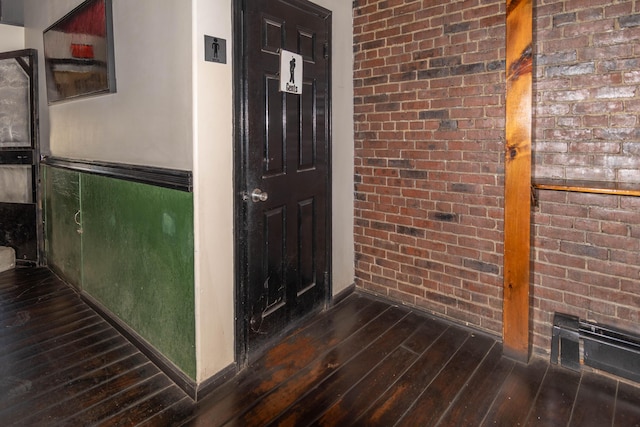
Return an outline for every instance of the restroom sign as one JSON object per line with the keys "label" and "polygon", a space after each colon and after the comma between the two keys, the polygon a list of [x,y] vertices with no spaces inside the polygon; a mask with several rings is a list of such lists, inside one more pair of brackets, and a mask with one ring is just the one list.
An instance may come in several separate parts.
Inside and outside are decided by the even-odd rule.
{"label": "restroom sign", "polygon": [[301,55],[285,50],[281,50],[280,55],[280,91],[299,95],[302,94],[303,59]]}

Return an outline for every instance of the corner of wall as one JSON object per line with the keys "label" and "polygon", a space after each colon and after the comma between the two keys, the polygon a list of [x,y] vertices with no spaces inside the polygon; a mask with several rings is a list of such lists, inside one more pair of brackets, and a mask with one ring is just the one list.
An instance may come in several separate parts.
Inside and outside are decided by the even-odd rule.
{"label": "corner of wall", "polygon": [[[233,130],[232,17],[231,2],[222,0],[193,0],[192,20],[193,104],[194,117],[193,124],[194,219],[195,237],[195,294],[197,382],[201,383],[211,378],[233,363],[235,358],[234,253],[233,228]],[[204,62],[204,35],[222,38],[227,41],[227,64]]]}

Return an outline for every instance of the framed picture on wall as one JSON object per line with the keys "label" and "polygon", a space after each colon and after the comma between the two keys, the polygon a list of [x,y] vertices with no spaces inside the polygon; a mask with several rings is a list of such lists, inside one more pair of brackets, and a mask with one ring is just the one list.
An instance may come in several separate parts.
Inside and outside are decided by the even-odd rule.
{"label": "framed picture on wall", "polygon": [[116,92],[116,87],[113,40],[112,0],[86,0],[43,32],[46,81],[48,102],[50,103],[82,97]]}

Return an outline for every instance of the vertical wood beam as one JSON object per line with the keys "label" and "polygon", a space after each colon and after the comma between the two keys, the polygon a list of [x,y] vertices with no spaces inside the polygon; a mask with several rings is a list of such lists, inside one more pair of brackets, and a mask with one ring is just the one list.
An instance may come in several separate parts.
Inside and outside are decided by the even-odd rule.
{"label": "vertical wood beam", "polygon": [[532,72],[533,54],[532,35],[533,21],[532,0],[507,0],[506,39],[506,131],[504,237],[504,281],[503,304],[503,351],[506,356],[526,362],[529,357],[529,330],[530,242],[531,212],[530,203],[531,179],[532,94]]}

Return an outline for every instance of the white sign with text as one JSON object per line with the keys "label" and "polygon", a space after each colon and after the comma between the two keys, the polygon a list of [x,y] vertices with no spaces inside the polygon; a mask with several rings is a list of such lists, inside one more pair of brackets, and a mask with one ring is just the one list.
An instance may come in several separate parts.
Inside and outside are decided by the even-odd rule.
{"label": "white sign with text", "polygon": [[280,53],[280,91],[299,95],[302,94],[303,78],[303,59],[301,55],[289,51],[283,50]]}

